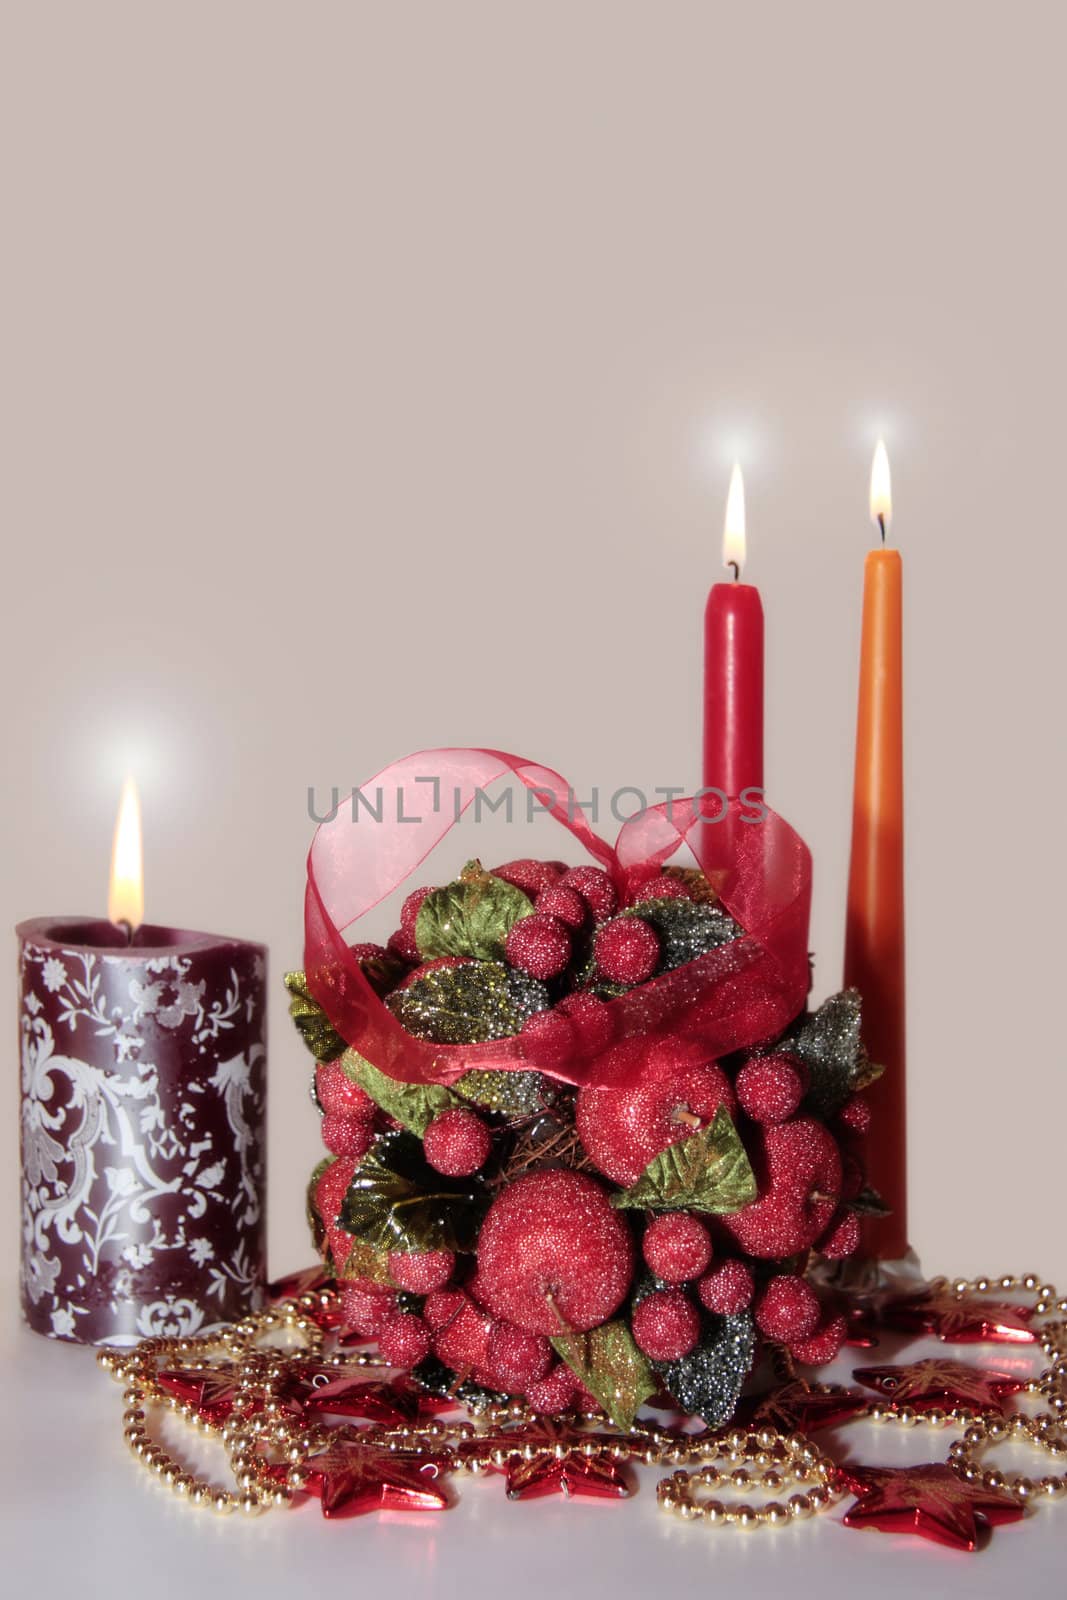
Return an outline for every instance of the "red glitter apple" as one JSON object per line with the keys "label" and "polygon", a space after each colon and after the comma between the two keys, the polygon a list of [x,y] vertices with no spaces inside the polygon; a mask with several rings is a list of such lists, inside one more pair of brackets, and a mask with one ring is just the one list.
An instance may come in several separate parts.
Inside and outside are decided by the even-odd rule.
{"label": "red glitter apple", "polygon": [[764,1126],[747,1141],[758,1183],[758,1198],[740,1211],[720,1219],[748,1255],[763,1259],[783,1258],[810,1247],[830,1224],[841,1198],[842,1162],[836,1141],[823,1125],[811,1117],[798,1117],[786,1123]]}
{"label": "red glitter apple", "polygon": [[[733,1116],[736,1105],[731,1083],[715,1064],[701,1061],[699,1052],[687,1047],[675,1047],[670,1054],[661,1051],[655,1063],[648,1061],[655,1074],[635,1087],[620,1088],[606,1087],[584,1088],[577,1098],[576,1121],[582,1144],[600,1171],[620,1185],[634,1184],[658,1153],[709,1124],[721,1105]],[[621,1072],[632,1065],[633,1041],[615,1047],[615,1064]]]}
{"label": "red glitter apple", "polygon": [[496,1197],[483,1222],[478,1245],[477,1276],[479,1295],[495,1316],[527,1332],[552,1336],[567,1330],[586,1331],[607,1320],[618,1308],[629,1289],[633,1267],[633,1244],[627,1224],[612,1208],[603,1189],[589,1176],[567,1170],[542,1170],[519,1178]]}

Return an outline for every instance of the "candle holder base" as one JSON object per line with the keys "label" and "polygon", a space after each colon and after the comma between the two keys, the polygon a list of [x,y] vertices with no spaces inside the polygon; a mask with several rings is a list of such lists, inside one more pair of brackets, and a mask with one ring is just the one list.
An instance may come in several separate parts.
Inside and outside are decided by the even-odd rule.
{"label": "candle holder base", "polygon": [[835,1290],[852,1298],[864,1298],[886,1293],[904,1293],[925,1286],[928,1282],[916,1253],[910,1247],[904,1256],[893,1260],[884,1260],[868,1257],[852,1257],[840,1261],[818,1260],[811,1269],[810,1276],[819,1285],[829,1290]]}

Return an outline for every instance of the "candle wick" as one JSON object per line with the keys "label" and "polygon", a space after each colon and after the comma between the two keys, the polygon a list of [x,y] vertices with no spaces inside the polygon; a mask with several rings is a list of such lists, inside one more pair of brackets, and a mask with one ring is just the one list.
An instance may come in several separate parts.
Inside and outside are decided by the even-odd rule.
{"label": "candle wick", "polygon": [[133,935],[134,931],[131,923],[125,919],[118,919],[114,925],[121,930],[125,935],[127,945],[132,945]]}
{"label": "candle wick", "polygon": [[882,546],[884,546],[886,541],[886,522],[884,513],[880,512],[877,515],[877,521],[880,529]]}
{"label": "candle wick", "polygon": [[740,567],[739,562],[732,560],[727,563],[728,568],[732,569],[734,582],[738,582],[740,578]]}

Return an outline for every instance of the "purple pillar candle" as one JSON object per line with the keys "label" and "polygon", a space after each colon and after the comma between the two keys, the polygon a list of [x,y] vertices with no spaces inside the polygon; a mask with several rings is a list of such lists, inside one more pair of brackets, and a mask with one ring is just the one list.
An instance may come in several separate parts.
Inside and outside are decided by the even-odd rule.
{"label": "purple pillar candle", "polygon": [[69,918],[19,924],[22,1196],[22,1305],[29,1326],[50,1337],[85,1343],[132,1344],[145,1336],[202,1333],[259,1305],[265,1273],[266,950],[255,943],[145,925],[131,937],[109,922]]}

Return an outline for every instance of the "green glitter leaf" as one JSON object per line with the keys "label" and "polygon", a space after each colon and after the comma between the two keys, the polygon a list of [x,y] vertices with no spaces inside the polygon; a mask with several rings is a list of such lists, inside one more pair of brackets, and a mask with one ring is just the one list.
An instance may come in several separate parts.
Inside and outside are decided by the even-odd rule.
{"label": "green glitter leaf", "polygon": [[618,1209],[641,1209],[654,1211],[693,1210],[723,1215],[738,1211],[757,1198],[757,1183],[741,1139],[726,1109],[720,1106],[710,1126],[669,1147],[657,1155],[634,1185],[612,1197],[612,1204]]}
{"label": "green glitter leaf", "polygon": [[615,1425],[629,1430],[641,1405],[657,1392],[658,1387],[648,1360],[637,1346],[625,1321],[617,1320],[600,1325],[588,1332],[564,1334],[552,1338],[551,1342],[557,1353],[601,1405]]}
{"label": "green glitter leaf", "polygon": [[481,960],[502,961],[507,934],[515,923],[533,912],[533,903],[522,890],[482,869],[479,862],[469,862],[460,879],[427,894],[419,907],[415,929],[416,944],[423,960],[446,956],[466,956]]}
{"label": "green glitter leaf", "polygon": [[510,1119],[529,1117],[547,1108],[556,1099],[556,1090],[549,1078],[535,1071],[484,1070],[475,1069],[466,1073],[453,1085],[453,1092],[467,1102]]}
{"label": "green glitter leaf", "polygon": [[436,968],[390,995],[386,1002],[400,1023],[414,1036],[438,1043],[472,1043],[510,1036],[518,1031],[526,1017],[549,1006],[549,993],[544,985],[495,961],[472,961],[457,966]]}
{"label": "green glitter leaf", "polygon": [[876,1080],[884,1070],[870,1061],[861,1038],[861,997],[857,989],[847,989],[830,997],[814,1013],[802,1016],[774,1047],[775,1051],[789,1052],[799,1058],[809,1069],[811,1083],[806,1099],[807,1105],[822,1118],[832,1116],[852,1095]]}
{"label": "green glitter leaf", "polygon": [[285,973],[283,981],[292,998],[289,1005],[289,1013],[306,1047],[317,1061],[332,1061],[345,1050],[345,1043],[334,1029],[321,1006],[309,995],[305,973],[299,971]]}
{"label": "green glitter leaf", "polygon": [[355,1279],[368,1279],[383,1286],[396,1287],[388,1267],[388,1252],[372,1245],[361,1239],[356,1239],[352,1243],[343,1265],[335,1274],[339,1281]]}
{"label": "green glitter leaf", "polygon": [[378,1069],[353,1049],[348,1049],[342,1058],[341,1065],[347,1077],[363,1089],[379,1108],[421,1138],[433,1120],[444,1111],[457,1107],[461,1103],[448,1089],[441,1086],[409,1083],[396,1080]]}
{"label": "green glitter leaf", "polygon": [[357,1167],[341,1207],[340,1224],[348,1232],[379,1250],[435,1250],[472,1251],[487,1201],[485,1187],[478,1178],[448,1179],[427,1164],[420,1139],[404,1130],[382,1135]]}

